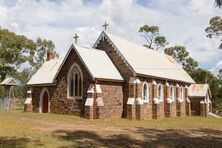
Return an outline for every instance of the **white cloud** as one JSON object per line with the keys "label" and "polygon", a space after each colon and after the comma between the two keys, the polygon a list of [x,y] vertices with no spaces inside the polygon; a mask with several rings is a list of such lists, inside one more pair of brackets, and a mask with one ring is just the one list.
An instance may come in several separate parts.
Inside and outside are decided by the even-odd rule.
{"label": "white cloud", "polygon": [[0,2],[0,22],[1,26],[34,39],[39,36],[45,38],[53,40],[56,44],[56,48],[61,55],[65,54],[73,40],[73,35],[77,32],[80,37],[78,41],[82,44],[92,45],[95,41],[102,29],[102,25],[106,20],[109,24],[108,31],[121,36],[138,42],[142,44],[144,41],[138,32],[139,27],[145,24],[156,25],[160,26],[161,33],[166,36],[171,45],[180,44],[187,46],[192,56],[193,56],[200,62],[212,62],[212,59],[218,58],[216,48],[219,44],[212,40],[205,38],[204,30],[210,18],[215,15],[219,15],[220,13],[213,5],[213,1],[205,0],[168,0],[149,0],[149,2],[143,5],[139,4],[139,0],[104,0],[100,3],[86,5],[83,0],[66,0],[54,2],[47,0],[33,1],[21,0],[16,0],[18,1],[9,7]]}
{"label": "white cloud", "polygon": [[214,0],[191,0],[189,4],[189,7],[194,14],[199,15],[204,15],[213,14],[213,9],[215,9],[214,6]]}

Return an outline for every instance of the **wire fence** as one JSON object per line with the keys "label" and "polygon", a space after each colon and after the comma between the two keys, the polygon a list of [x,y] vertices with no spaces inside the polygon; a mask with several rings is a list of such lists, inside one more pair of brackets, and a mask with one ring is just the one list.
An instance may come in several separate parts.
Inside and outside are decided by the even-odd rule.
{"label": "wire fence", "polygon": [[9,99],[7,98],[1,98],[0,101],[0,109],[7,109],[9,107],[10,103]]}

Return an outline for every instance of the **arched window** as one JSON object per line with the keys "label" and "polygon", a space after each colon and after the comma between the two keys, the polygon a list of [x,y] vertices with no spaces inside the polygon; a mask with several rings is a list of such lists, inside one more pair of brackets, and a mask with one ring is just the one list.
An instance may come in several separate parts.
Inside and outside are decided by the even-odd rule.
{"label": "arched window", "polygon": [[144,102],[148,102],[149,100],[149,87],[147,82],[144,82],[142,88],[142,99]]}
{"label": "arched window", "polygon": [[157,98],[159,99],[163,99],[163,92],[162,85],[160,84],[158,85]]}
{"label": "arched window", "polygon": [[81,98],[82,96],[82,89],[83,85],[82,82],[83,84],[82,78],[83,80],[82,72],[78,65],[76,63],[74,64],[73,64],[69,71],[68,75],[67,79],[68,77],[68,87],[67,91],[68,91],[67,93],[69,98]]}
{"label": "arched window", "polygon": [[174,99],[174,88],[171,84],[170,91],[170,97],[173,101]]}
{"label": "arched window", "polygon": [[184,96],[183,91],[183,87],[181,86],[179,90],[179,98],[183,99],[183,94]]}

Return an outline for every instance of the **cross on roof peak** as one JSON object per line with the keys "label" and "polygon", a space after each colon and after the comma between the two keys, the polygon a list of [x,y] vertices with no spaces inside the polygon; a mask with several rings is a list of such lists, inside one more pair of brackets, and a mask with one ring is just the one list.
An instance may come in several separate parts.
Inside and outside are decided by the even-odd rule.
{"label": "cross on roof peak", "polygon": [[75,35],[73,38],[75,39],[75,43],[77,43],[77,40],[79,37],[76,32]]}
{"label": "cross on roof peak", "polygon": [[110,25],[106,23],[106,20],[104,25],[101,25],[105,28],[103,29],[106,30],[108,25]]}

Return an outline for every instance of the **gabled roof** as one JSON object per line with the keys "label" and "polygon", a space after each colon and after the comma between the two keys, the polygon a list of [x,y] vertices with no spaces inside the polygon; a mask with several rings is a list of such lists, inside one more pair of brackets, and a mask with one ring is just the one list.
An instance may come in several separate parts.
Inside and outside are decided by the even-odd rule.
{"label": "gabled roof", "polygon": [[107,79],[114,80],[118,80],[122,81],[123,79],[122,77],[105,52],[101,50],[84,47],[83,47],[76,45],[72,45],[66,55],[65,58],[61,59],[53,59],[44,63],[32,77],[27,84],[28,85],[37,85],[52,84],[54,83],[56,78],[72,50],[75,50],[81,60],[85,66],[92,78]]}
{"label": "gabled roof", "polygon": [[125,58],[127,64],[130,69],[131,69],[137,74],[145,75],[155,77],[184,82],[189,83],[195,83],[193,79],[188,75],[182,67],[182,66],[177,63],[173,58],[167,55],[163,54],[160,53],[138,44],[134,43],[122,38],[103,31],[93,47],[96,47],[100,40],[104,38],[107,38],[110,43],[122,56],[122,58]]}
{"label": "gabled roof", "polygon": [[[210,92],[210,89],[208,84],[192,84],[192,86],[191,84],[189,88],[189,92],[188,96],[191,97],[205,97],[207,94],[209,90],[209,94]],[[212,96],[211,95],[211,94],[208,95]]]}
{"label": "gabled roof", "polygon": [[10,86],[17,86],[18,85],[15,79],[10,77],[11,78],[7,78],[1,82],[1,85]]}
{"label": "gabled roof", "polygon": [[54,78],[61,65],[63,61],[63,59],[53,59],[49,61],[46,61],[37,71],[31,78],[28,82],[27,85],[37,85],[48,84],[52,84],[54,82]]}
{"label": "gabled roof", "polygon": [[92,76],[94,78],[108,79],[117,80],[123,80],[122,76],[120,74],[110,59],[104,51],[96,49],[84,47],[76,45],[71,49],[75,49],[80,58],[85,65],[88,71]]}

